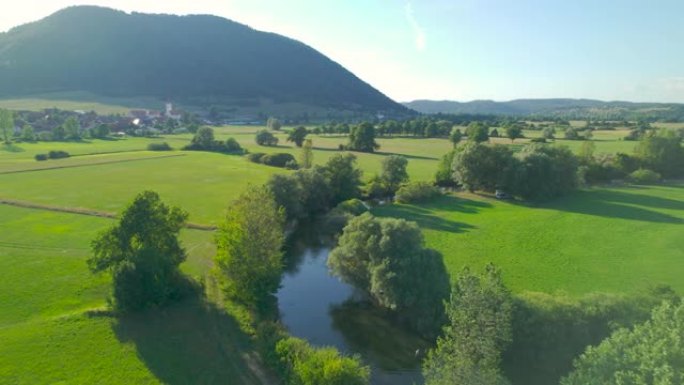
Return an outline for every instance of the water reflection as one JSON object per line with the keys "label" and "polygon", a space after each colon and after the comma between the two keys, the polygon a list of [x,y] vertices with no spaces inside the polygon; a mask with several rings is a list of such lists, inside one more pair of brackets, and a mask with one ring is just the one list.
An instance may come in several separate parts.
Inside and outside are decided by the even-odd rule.
{"label": "water reflection", "polygon": [[305,339],[317,346],[331,345],[348,354],[360,354],[363,360],[372,367],[372,383],[378,385],[404,385],[419,384],[423,382],[420,373],[420,361],[428,346],[427,342],[395,325],[383,312],[363,302],[363,298],[353,288],[329,274],[326,263],[330,248],[326,246],[330,241],[309,232],[297,237],[289,246],[286,261],[286,268],[277,297],[281,320],[292,335]]}

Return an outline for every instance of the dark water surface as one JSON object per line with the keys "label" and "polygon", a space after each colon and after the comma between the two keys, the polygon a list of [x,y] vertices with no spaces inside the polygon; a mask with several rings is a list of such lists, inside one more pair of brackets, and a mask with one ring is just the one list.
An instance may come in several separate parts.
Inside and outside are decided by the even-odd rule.
{"label": "dark water surface", "polygon": [[424,383],[420,374],[420,363],[428,346],[427,342],[398,327],[388,320],[384,314],[362,301],[360,295],[350,286],[330,275],[326,264],[330,248],[325,246],[311,246],[301,243],[297,246],[291,247],[289,253],[289,265],[281,283],[281,287],[277,295],[281,320],[293,336],[306,339],[314,346],[333,346],[346,354],[359,354],[365,363],[372,367],[371,383],[377,385],[407,385]]}

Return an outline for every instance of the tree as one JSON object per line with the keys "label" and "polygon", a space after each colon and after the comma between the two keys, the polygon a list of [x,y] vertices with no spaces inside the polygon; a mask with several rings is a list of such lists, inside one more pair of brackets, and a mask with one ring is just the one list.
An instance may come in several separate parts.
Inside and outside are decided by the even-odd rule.
{"label": "tree", "polygon": [[462,140],[463,136],[463,134],[459,128],[455,127],[453,127],[450,134],[449,139],[452,143],[454,147]]}
{"label": "tree", "polygon": [[300,168],[305,168],[305,169],[313,167],[313,160],[314,156],[313,151],[313,145],[311,139],[306,139],[303,144],[300,156],[299,162]]}
{"label": "tree", "polygon": [[22,141],[26,141],[31,142],[36,140],[36,136],[34,130],[32,126],[28,124],[25,124],[22,129],[21,136]]}
{"label": "tree", "polygon": [[265,129],[257,132],[256,135],[255,140],[258,145],[267,146],[276,146],[278,142],[278,138],[273,135],[272,133]]}
{"label": "tree", "polygon": [[514,171],[507,183],[510,192],[525,199],[541,201],[550,199],[566,193],[574,189],[577,185],[578,160],[567,147],[553,147],[533,144],[526,147],[515,156]]}
{"label": "tree", "polygon": [[522,138],[523,136],[522,128],[519,125],[515,124],[508,124],[505,129],[506,135],[512,142],[516,139],[518,138]]}
{"label": "tree", "polygon": [[435,184],[439,186],[446,187],[454,187],[456,184],[452,175],[453,174],[452,169],[453,160],[455,155],[455,150],[453,150],[443,155],[438,165],[437,171],[435,175]]}
{"label": "tree", "polygon": [[98,126],[94,127],[91,131],[91,135],[93,138],[97,138],[101,139],[105,138],[110,134],[110,130],[109,125],[105,124],[99,124]]}
{"label": "tree", "polygon": [[646,168],[656,171],[664,177],[674,177],[684,175],[684,149],[681,144],[682,138],[672,130],[662,129],[656,133],[643,136],[636,148],[636,153]]}
{"label": "tree", "polygon": [[217,268],[222,278],[223,288],[227,295],[250,306],[261,306],[278,288],[283,265],[281,249],[283,245],[284,215],[283,209],[278,207],[272,193],[266,186],[258,187],[251,186],[243,194],[229,206],[224,220],[220,225],[216,236],[217,252],[215,260]]}
{"label": "tree", "polygon": [[343,280],[369,295],[379,306],[393,311],[415,330],[426,336],[433,336],[443,323],[443,302],[449,293],[449,279],[440,254],[433,250],[425,248],[422,234],[416,223],[400,219],[376,218],[367,213],[349,220],[340,238],[337,247],[329,254],[328,265],[332,272]]}
{"label": "tree", "polygon": [[564,138],[568,140],[576,140],[580,139],[580,136],[578,132],[575,128],[570,127],[566,129],[564,133]]}
{"label": "tree", "polygon": [[551,139],[555,139],[555,135],[556,131],[555,128],[551,127],[545,127],[542,131],[542,137],[549,140]]}
{"label": "tree", "polygon": [[199,128],[193,137],[191,141],[191,147],[198,149],[208,150],[213,148],[215,143],[214,130],[210,127],[204,126]]}
{"label": "tree", "polygon": [[385,188],[390,194],[394,194],[399,188],[401,184],[406,182],[409,178],[406,168],[407,168],[408,161],[405,157],[397,155],[390,155],[382,159],[382,170],[380,176]]}
{"label": "tree", "polygon": [[574,362],[575,370],[561,381],[561,385],[625,385],[658,384],[679,385],[684,384],[684,304],[675,304],[665,301],[661,306],[654,310],[650,320],[631,329],[622,328],[618,330],[596,347],[591,346]]}
{"label": "tree", "polygon": [[283,208],[285,215],[288,220],[296,219],[304,216],[303,204],[301,200],[302,194],[302,188],[297,179],[294,175],[282,174],[273,174],[269,179],[266,184],[269,190],[272,194],[278,206]]}
{"label": "tree", "polygon": [[347,148],[351,150],[363,152],[372,152],[380,147],[375,141],[375,129],[371,123],[365,122],[355,126],[351,130],[349,137],[349,141]]}
{"label": "tree", "polygon": [[271,117],[269,117],[267,121],[267,128],[271,130],[278,131],[281,129],[281,124],[279,120],[275,118]]}
{"label": "tree", "polygon": [[356,155],[349,153],[335,155],[328,160],[324,168],[327,182],[331,195],[331,203],[333,206],[343,201],[354,198],[360,197],[360,191],[362,171],[356,165]]}
{"label": "tree", "polygon": [[468,125],[466,129],[466,134],[469,140],[478,143],[484,142],[488,140],[489,136],[488,131],[488,127],[482,123],[478,122],[473,122]]}
{"label": "tree", "polygon": [[86,260],[90,270],[95,273],[106,271],[112,274],[114,304],[116,308],[125,311],[136,310],[152,305],[160,305],[180,295],[183,281],[179,266],[186,258],[186,254],[177,237],[187,217],[187,213],[178,208],[165,205],[156,193],[151,191],[144,191],[136,196],[134,200],[125,208],[117,224],[101,233],[92,242],[93,256]]}
{"label": "tree", "polygon": [[305,216],[313,216],[327,211],[331,205],[331,190],[328,181],[327,172],[325,168],[319,166],[315,166],[309,169],[298,170],[294,175],[301,190],[300,201],[302,206],[303,212]]}
{"label": "tree", "polygon": [[67,118],[63,125],[64,131],[64,138],[68,140],[81,140],[81,129],[80,124],[77,118],[73,116],[69,116],[71,117]]}
{"label": "tree", "polygon": [[303,126],[299,126],[291,130],[288,134],[288,136],[287,141],[292,142],[294,142],[297,147],[302,147],[303,144],[305,139],[308,134],[308,130]]}
{"label": "tree", "polygon": [[449,321],[442,336],[438,338],[436,348],[430,351],[423,365],[423,372],[427,385],[445,385],[458,384],[489,385],[508,384],[499,368],[502,353],[511,341],[512,302],[510,293],[503,284],[500,272],[496,267],[489,264],[483,276],[474,275],[467,267],[460,273],[452,290],[450,300],[446,307],[446,311]]}
{"label": "tree", "polygon": [[490,146],[484,144],[469,142],[460,145],[456,150],[452,166],[454,181],[471,191],[481,189],[487,191],[492,191],[502,188],[506,188],[509,184],[509,180],[513,164],[513,155],[511,150],[507,146],[499,145]]}
{"label": "tree", "polygon": [[14,123],[13,112],[9,110],[4,109],[0,109],[0,129],[2,130],[4,143],[7,144],[11,144],[10,136],[14,128]]}

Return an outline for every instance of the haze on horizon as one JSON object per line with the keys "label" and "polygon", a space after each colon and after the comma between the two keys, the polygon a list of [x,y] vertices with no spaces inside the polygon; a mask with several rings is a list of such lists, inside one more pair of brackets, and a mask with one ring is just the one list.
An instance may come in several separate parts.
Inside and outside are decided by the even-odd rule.
{"label": "haze on horizon", "polygon": [[651,102],[684,102],[684,52],[681,48],[684,32],[680,25],[684,4],[677,0],[623,0],[556,2],[540,0],[521,0],[517,2],[502,0],[392,0],[329,2],[310,0],[279,1],[275,0],[206,0],[157,2],[152,0],[94,0],[83,2],[68,0],[25,0],[0,15],[0,32],[15,26],[40,19],[66,6],[86,4],[104,6],[131,12],[186,14],[213,14],[249,25],[256,29],[278,33],[301,41],[322,52],[395,100],[406,101],[418,99],[451,100],[543,98],[581,98]]}

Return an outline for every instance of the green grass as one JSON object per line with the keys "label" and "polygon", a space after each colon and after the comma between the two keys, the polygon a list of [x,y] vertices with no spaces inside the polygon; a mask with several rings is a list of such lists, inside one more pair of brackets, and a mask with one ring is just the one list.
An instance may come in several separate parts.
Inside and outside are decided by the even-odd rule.
{"label": "green grass", "polygon": [[[0,270],[5,275],[0,285],[0,383],[15,384],[132,384],[234,383],[255,384],[262,383],[251,341],[242,331],[231,315],[213,305],[190,299],[160,311],[154,310],[131,316],[118,317],[105,312],[109,281],[106,275],[92,275],[87,269],[85,260],[89,254],[89,243],[97,232],[111,225],[113,221],[107,219],[0,205],[0,216],[3,220],[0,238]],[[213,254],[212,233],[193,230],[183,230],[182,239],[190,257],[182,266],[183,271],[193,276],[206,277],[211,266],[210,259]]]}
{"label": "green grass", "polygon": [[636,292],[658,284],[668,284],[680,292],[684,292],[684,264],[682,260],[684,251],[684,185],[668,186],[609,188],[598,188],[580,191],[547,204],[531,207],[469,194],[444,197],[427,205],[397,205],[378,207],[374,211],[377,215],[403,218],[417,222],[424,232],[427,245],[443,253],[446,266],[453,276],[466,265],[479,269],[489,262],[495,263],[503,270],[506,282],[513,291],[565,292],[574,296],[596,291],[607,292]]}

